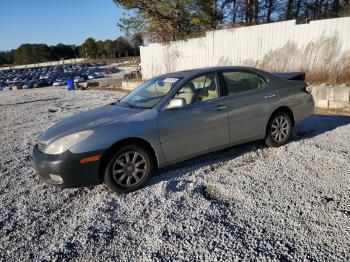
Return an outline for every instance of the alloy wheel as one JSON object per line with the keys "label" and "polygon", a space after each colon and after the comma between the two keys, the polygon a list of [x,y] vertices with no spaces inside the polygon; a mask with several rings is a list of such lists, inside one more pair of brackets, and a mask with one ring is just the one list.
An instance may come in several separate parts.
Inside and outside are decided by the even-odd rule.
{"label": "alloy wheel", "polygon": [[131,187],[135,185],[146,175],[147,169],[146,160],[144,156],[140,153],[135,151],[129,151],[121,153],[115,161],[112,168],[112,175],[115,182],[119,185],[123,187]]}
{"label": "alloy wheel", "polygon": [[283,116],[279,116],[275,118],[271,126],[271,136],[274,141],[279,143],[288,137],[289,133],[289,124],[287,119]]}

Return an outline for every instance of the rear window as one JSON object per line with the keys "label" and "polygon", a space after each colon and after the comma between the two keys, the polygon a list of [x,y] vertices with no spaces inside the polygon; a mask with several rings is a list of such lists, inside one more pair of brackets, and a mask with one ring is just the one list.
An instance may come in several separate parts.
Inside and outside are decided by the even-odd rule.
{"label": "rear window", "polygon": [[266,85],[266,80],[254,73],[247,72],[241,71],[231,71],[229,72],[223,72],[222,74],[227,88],[228,94],[229,95],[235,94],[247,91],[264,88]]}

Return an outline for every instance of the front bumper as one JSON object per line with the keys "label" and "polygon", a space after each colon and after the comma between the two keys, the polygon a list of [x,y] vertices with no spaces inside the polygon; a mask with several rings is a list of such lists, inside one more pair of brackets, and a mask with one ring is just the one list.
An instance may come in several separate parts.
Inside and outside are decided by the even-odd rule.
{"label": "front bumper", "polygon": [[[33,157],[36,169],[41,179],[49,184],[61,187],[81,187],[97,185],[101,183],[99,173],[100,160],[98,161],[90,162],[82,164],[80,163],[80,159],[94,155],[102,155],[103,152],[92,152],[80,154],[74,154],[67,150],[66,152],[59,155],[49,155],[42,152],[38,149],[38,145],[36,145],[33,150]],[[53,178],[57,177],[60,176],[59,180]]]}

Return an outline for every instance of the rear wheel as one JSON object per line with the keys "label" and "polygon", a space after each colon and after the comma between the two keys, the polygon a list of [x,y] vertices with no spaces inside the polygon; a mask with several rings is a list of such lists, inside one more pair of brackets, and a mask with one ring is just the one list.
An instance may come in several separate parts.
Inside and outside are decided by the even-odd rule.
{"label": "rear wheel", "polygon": [[267,131],[265,140],[265,144],[270,147],[278,147],[283,145],[287,143],[288,140],[291,135],[292,129],[292,122],[290,116],[284,111],[277,111],[277,112],[273,114],[269,121],[267,128]]}
{"label": "rear wheel", "polygon": [[132,144],[123,147],[117,151],[114,155],[110,160],[106,168],[104,178],[105,183],[109,189],[115,192],[122,193],[126,193],[134,191],[140,188],[145,182],[154,170],[152,158],[151,155],[147,149],[143,147],[136,144]]}

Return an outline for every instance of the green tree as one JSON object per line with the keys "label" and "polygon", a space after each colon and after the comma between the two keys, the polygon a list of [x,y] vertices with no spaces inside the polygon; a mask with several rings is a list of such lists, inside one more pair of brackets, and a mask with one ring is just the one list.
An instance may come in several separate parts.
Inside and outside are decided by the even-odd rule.
{"label": "green tree", "polygon": [[22,64],[28,64],[32,63],[33,59],[32,58],[32,46],[29,44],[24,44],[17,48],[14,54],[14,63],[19,65]]}
{"label": "green tree", "polygon": [[6,61],[6,53],[4,52],[0,52],[0,65],[3,65],[7,64]]}
{"label": "green tree", "polygon": [[31,63],[35,63],[44,62],[51,60],[51,51],[49,47],[45,44],[34,44],[32,45],[31,46]]}
{"label": "green tree", "polygon": [[55,46],[51,46],[51,59],[54,60],[58,60],[74,58],[75,56],[74,50],[74,46],[65,45],[61,43],[60,43]]}
{"label": "green tree", "polygon": [[101,41],[97,41],[96,44],[97,49],[97,53],[96,57],[101,58],[106,58],[106,53],[105,49],[104,42],[100,40]]}
{"label": "green tree", "polygon": [[128,37],[133,33],[143,30],[146,34],[147,38],[150,42],[164,42],[175,40],[184,39],[202,34],[207,31],[216,29],[241,25],[251,25],[282,20],[295,19],[299,22],[307,22],[313,20],[345,16],[350,15],[350,0],[112,0],[117,4],[129,11],[133,15],[125,16],[119,20],[118,26]]}
{"label": "green tree", "polygon": [[14,55],[14,63],[17,64],[30,64],[35,63],[44,62],[52,60],[51,48],[50,48],[45,44],[24,44],[15,50]]}
{"label": "green tree", "polygon": [[128,40],[124,37],[120,37],[116,39],[115,42],[116,53],[118,57],[128,56],[131,52],[132,49],[130,44]]}
{"label": "green tree", "polygon": [[15,50],[10,50],[12,51],[8,51],[0,52],[0,65],[10,65],[14,63],[14,54]]}
{"label": "green tree", "polygon": [[104,41],[104,49],[106,53],[106,57],[111,58],[115,58],[116,56],[116,49],[115,42],[111,40],[110,41],[109,39]]}
{"label": "green tree", "polygon": [[71,45],[70,47],[72,48],[73,52],[73,57],[70,58],[84,57],[80,54],[80,46]]}
{"label": "green tree", "polygon": [[128,10],[134,10],[136,15],[121,19],[118,25],[125,33],[133,29],[137,30],[144,29],[148,37],[152,41],[169,41],[182,39],[194,34],[209,30],[215,29],[226,19],[225,14],[226,8],[233,0],[146,0],[114,0],[114,2]]}
{"label": "green tree", "polygon": [[144,25],[142,19],[136,16],[131,16],[126,13],[124,13],[122,18],[120,18],[119,23],[118,21],[117,25],[122,32],[124,32],[127,37],[137,32],[142,31]]}
{"label": "green tree", "polygon": [[144,42],[144,39],[143,32],[138,32],[134,34],[133,34],[131,38],[131,47],[133,48],[134,54],[135,55],[139,55],[140,51],[140,46],[143,46]]}
{"label": "green tree", "polygon": [[80,55],[87,58],[96,58],[98,53],[97,48],[96,41],[92,38],[87,38],[84,43],[81,45],[80,50]]}

